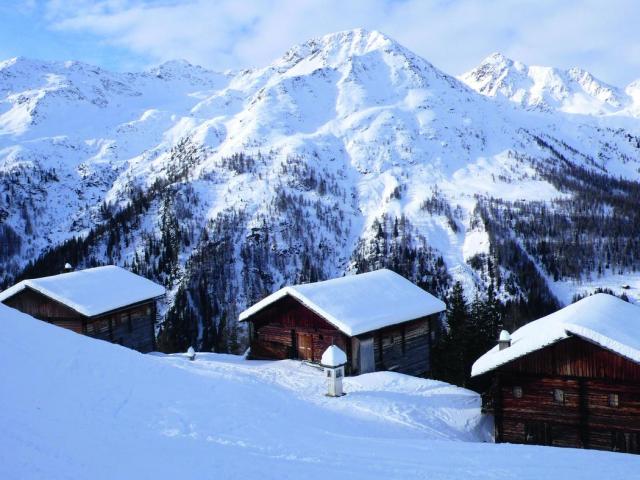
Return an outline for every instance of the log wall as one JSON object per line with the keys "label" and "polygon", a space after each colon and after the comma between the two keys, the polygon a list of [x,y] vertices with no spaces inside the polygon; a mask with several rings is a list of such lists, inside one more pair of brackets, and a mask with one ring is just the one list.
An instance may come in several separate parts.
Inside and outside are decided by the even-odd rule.
{"label": "log wall", "polygon": [[344,351],[348,357],[347,374],[359,374],[358,349],[359,341],[368,337],[373,337],[375,364],[375,370],[390,370],[413,375],[424,375],[430,371],[430,325],[428,317],[389,327],[352,338],[346,335],[334,326],[290,296],[286,296],[253,315],[250,320],[251,358],[258,359],[283,359],[296,358],[319,362],[324,351],[333,343]]}
{"label": "log wall", "polygon": [[350,350],[350,343],[347,336],[314,312],[310,310],[290,296],[286,296],[254,315],[251,320],[251,358],[260,359],[302,359],[320,363],[321,356],[328,347],[334,344],[349,354]]}
{"label": "log wall", "polygon": [[492,391],[483,400],[484,410],[495,415],[496,441],[585,448],[640,453],[640,366],[634,362],[579,338],[573,337],[532,353],[495,370]]}
{"label": "log wall", "polygon": [[77,333],[83,333],[83,316],[74,310],[29,288],[26,288],[13,296],[5,300],[3,304],[39,319],[55,325],[75,331]]}
{"label": "log wall", "polygon": [[88,319],[85,324],[85,333],[90,336],[115,343],[146,353],[155,350],[155,322],[156,312],[155,301],[149,302],[130,307],[108,314]]}
{"label": "log wall", "polygon": [[388,370],[418,376],[427,374],[430,370],[430,323],[428,318],[420,319],[389,327],[374,332],[374,353],[376,365],[376,370]]}
{"label": "log wall", "polygon": [[139,304],[130,306],[97,317],[87,317],[61,303],[31,289],[27,288],[4,301],[6,305],[36,318],[70,330],[96,338],[119,344],[145,353],[151,351],[155,348],[155,335],[156,305],[154,300]]}

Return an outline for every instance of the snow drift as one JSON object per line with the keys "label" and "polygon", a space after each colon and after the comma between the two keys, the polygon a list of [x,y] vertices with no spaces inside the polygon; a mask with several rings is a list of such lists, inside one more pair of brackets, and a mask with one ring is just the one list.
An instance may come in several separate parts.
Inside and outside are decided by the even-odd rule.
{"label": "snow drift", "polygon": [[232,356],[201,354],[192,363],[183,356],[144,355],[112,344],[84,337],[39,321],[0,305],[0,381],[3,387],[0,404],[0,477],[7,480],[27,479],[198,478],[326,478],[330,476],[356,478],[504,478],[537,479],[549,475],[572,476],[579,465],[583,479],[626,478],[640,466],[640,457],[612,453],[479,443],[483,431],[477,394],[438,382],[381,372],[345,380],[346,396],[339,399],[325,398],[322,373],[296,362],[251,362]]}

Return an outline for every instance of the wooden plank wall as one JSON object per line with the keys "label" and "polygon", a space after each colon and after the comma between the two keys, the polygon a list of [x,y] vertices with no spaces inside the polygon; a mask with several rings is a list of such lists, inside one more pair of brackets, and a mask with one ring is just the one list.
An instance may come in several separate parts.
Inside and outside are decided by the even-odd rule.
{"label": "wooden plank wall", "polygon": [[256,314],[251,320],[252,325],[251,342],[251,358],[262,359],[278,359],[297,358],[298,354],[295,337],[299,334],[312,335],[312,357],[305,359],[320,363],[322,354],[330,345],[335,344],[349,355],[350,349],[350,343],[347,336],[314,312],[310,310],[290,296],[286,296]]}
{"label": "wooden plank wall", "polygon": [[570,337],[540,350],[533,352],[499,368],[500,372],[507,372],[554,376],[569,376],[589,378],[604,378],[628,382],[640,382],[640,365],[629,360],[617,354],[577,337]]}
{"label": "wooden plank wall", "polygon": [[417,376],[424,375],[430,371],[430,325],[428,317],[404,323],[379,330],[374,333],[374,352],[376,364],[376,370],[390,370]]}
{"label": "wooden plank wall", "polygon": [[[616,354],[579,338],[570,338],[528,355],[499,368],[495,374],[494,389],[485,404],[485,410],[494,413],[496,421],[496,440],[505,442],[542,444],[566,447],[579,447],[640,453],[640,366]],[[554,396],[555,389],[563,391],[563,401],[559,402]],[[617,396],[618,404],[610,404],[612,394]],[[515,387],[521,390],[523,397],[517,398]]]}
{"label": "wooden plank wall", "polygon": [[[294,338],[299,334],[311,334],[313,341],[313,354],[308,360],[319,362],[322,354],[330,345],[335,344],[346,353],[349,360],[347,371],[350,375],[359,373],[357,362],[352,361],[353,353],[357,354],[358,341],[354,341],[328,322],[290,296],[286,296],[253,316],[251,320],[251,358],[260,359],[276,359],[297,358],[297,350]],[[428,373],[430,369],[430,327],[429,318],[422,318],[358,336],[357,340],[373,336],[376,370],[390,370],[418,376]]]}
{"label": "wooden plank wall", "polygon": [[3,303],[10,307],[39,319],[74,331],[78,333],[82,333],[82,327],[83,317],[75,311],[66,306],[43,295],[29,288],[27,288],[4,301]]}
{"label": "wooden plank wall", "polygon": [[155,303],[153,301],[113,313],[88,319],[85,328],[85,333],[90,336],[115,343],[146,353],[154,350],[155,346]]}
{"label": "wooden plank wall", "polygon": [[27,288],[5,301],[6,305],[28,314],[40,320],[90,336],[122,345],[145,353],[151,351],[155,348],[155,334],[156,306],[153,300],[146,303],[127,308],[98,317],[85,317],[70,308],[31,289]]}

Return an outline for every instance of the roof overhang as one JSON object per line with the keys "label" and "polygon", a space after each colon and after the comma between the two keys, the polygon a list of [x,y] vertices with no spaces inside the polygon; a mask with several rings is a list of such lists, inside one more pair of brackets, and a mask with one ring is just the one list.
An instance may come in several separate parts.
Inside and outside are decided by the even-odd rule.
{"label": "roof overhang", "polygon": [[350,329],[343,326],[331,315],[315,304],[311,302],[302,294],[293,288],[289,287],[285,287],[263,299],[239,314],[239,322],[251,321],[252,317],[270,306],[276,302],[288,296],[294,299],[335,327],[347,336],[352,337],[361,335],[382,329],[398,325],[430,316],[441,312],[445,310],[444,303],[441,310],[438,310],[419,317],[403,318],[393,322],[367,329]]}

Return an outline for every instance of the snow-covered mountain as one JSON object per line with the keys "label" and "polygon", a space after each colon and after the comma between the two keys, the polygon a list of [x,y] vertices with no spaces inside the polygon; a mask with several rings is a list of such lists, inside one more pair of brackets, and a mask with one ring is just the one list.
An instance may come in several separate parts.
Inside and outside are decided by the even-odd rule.
{"label": "snow-covered mountain", "polygon": [[[383,34],[359,29],[324,36],[296,46],[265,68],[218,74],[184,62],[171,62],[143,73],[114,73],[76,62],[54,63],[15,58],[0,64],[0,258],[4,281],[10,283],[16,276],[55,273],[66,260],[81,266],[107,262],[119,263],[165,283],[172,290],[164,309],[175,349],[194,342],[204,349],[241,342],[234,320],[239,310],[288,282],[306,281],[388,266],[442,296],[456,279],[462,281],[469,293],[494,283],[504,301],[509,299],[533,315],[570,300],[574,293],[604,285],[620,290],[621,284],[640,288],[640,222],[640,123],[633,115],[634,86],[623,93],[582,72],[549,70],[550,81],[531,78],[529,68],[495,58],[491,68],[480,68],[462,78],[474,88],[443,72]],[[531,108],[533,92],[539,85],[548,108]],[[570,113],[579,96],[590,106],[589,115]],[[495,97],[514,95],[523,90],[517,105]]]}
{"label": "snow-covered mountain", "polygon": [[633,104],[633,99],[622,90],[597,79],[590,73],[577,67],[566,70],[542,66],[529,66],[506,57],[500,53],[493,53],[482,61],[479,66],[460,76],[461,80],[476,91],[485,95],[509,100],[523,107],[545,111],[559,111],[575,114],[588,114],[601,115],[620,111]]}

